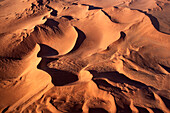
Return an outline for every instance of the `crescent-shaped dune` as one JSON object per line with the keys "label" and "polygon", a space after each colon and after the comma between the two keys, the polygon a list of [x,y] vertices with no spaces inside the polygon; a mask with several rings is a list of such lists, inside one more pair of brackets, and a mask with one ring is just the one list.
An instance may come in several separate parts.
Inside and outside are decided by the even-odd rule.
{"label": "crescent-shaped dune", "polygon": [[170,113],[170,52],[170,15],[170,0],[11,0],[0,0],[0,112],[5,113],[149,113]]}

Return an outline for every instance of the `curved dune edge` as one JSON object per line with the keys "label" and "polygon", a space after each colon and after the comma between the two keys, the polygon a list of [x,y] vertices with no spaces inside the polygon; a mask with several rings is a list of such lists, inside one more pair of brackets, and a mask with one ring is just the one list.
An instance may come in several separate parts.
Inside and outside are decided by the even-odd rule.
{"label": "curved dune edge", "polygon": [[[42,95],[42,94],[48,90],[52,87],[53,87],[53,84],[51,84],[51,77],[45,72],[37,69],[36,64],[37,66],[41,59],[42,58],[37,58],[37,54],[40,49],[41,48],[37,45],[35,45],[34,49],[25,57],[21,60],[11,62],[11,64],[16,64],[17,61],[19,65],[20,63],[19,67],[23,67],[21,71],[20,68],[16,67],[12,69],[15,69],[10,71],[13,71],[18,72],[19,77],[11,79],[7,79],[1,80],[0,89],[1,94],[0,95],[1,99],[0,104],[1,112],[5,112],[7,109],[8,113],[9,111],[13,111],[15,109],[19,106],[23,104],[29,99],[33,97],[36,94],[39,99]],[[12,76],[15,77],[15,75]],[[26,103],[29,104],[31,103]],[[1,71],[3,71],[2,69]],[[39,97],[38,96],[39,94]]]}
{"label": "curved dune edge", "polygon": [[[30,112],[75,113],[99,113],[132,112],[136,113],[141,112],[161,112],[168,113],[170,108],[169,102],[170,98],[169,96],[170,92],[169,84],[170,72],[170,35],[168,35],[168,30],[162,31],[157,30],[169,29],[166,19],[160,22],[162,27],[159,29],[157,21],[154,21],[150,14],[154,14],[159,18],[160,11],[167,11],[167,7],[170,3],[165,0],[154,0],[148,1],[144,0],[138,1],[124,0],[108,2],[101,0],[97,2],[94,0],[89,1],[81,0],[63,0],[59,1],[43,0],[32,0],[25,2],[23,7],[18,10],[19,5],[13,3],[24,4],[18,0],[9,3],[9,0],[0,1],[0,4],[8,11],[12,13],[6,13],[1,11],[1,15],[0,20],[5,21],[0,23],[0,42],[1,46],[0,53],[0,112],[4,112],[25,113]],[[16,9],[13,13],[7,6]]]}

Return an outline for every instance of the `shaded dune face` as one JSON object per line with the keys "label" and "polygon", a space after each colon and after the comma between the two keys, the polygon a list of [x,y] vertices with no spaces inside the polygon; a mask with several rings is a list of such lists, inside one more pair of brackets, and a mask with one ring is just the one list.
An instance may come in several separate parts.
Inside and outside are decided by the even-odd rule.
{"label": "shaded dune face", "polygon": [[[115,0],[111,1],[107,0],[78,0],[37,0],[23,1],[15,0],[11,2],[4,0],[0,2],[0,20],[4,21],[0,23],[0,78],[0,112],[25,113],[31,112],[73,113],[129,113],[133,112],[137,113],[150,112],[148,113],[159,112],[168,113],[170,108],[169,102],[170,98],[169,96],[170,92],[169,82],[170,78],[170,36],[165,28],[169,28],[167,19],[159,20],[161,10],[165,18],[169,18],[163,13],[168,12],[166,6],[170,4],[168,0],[157,1],[153,0],[148,1],[146,0],[121,0],[119,1]],[[22,3],[26,4],[21,8]],[[16,2],[21,5],[15,5]],[[155,18],[152,14],[157,15]],[[1,11],[4,7],[5,11]],[[11,11],[11,8],[16,11]]]}

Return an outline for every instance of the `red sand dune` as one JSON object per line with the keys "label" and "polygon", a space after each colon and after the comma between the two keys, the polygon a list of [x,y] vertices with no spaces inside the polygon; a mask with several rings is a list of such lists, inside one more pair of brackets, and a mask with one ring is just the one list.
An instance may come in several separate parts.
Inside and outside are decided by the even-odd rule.
{"label": "red sand dune", "polygon": [[0,0],[0,91],[0,112],[5,113],[96,113],[169,113],[170,111],[170,29],[170,0]]}

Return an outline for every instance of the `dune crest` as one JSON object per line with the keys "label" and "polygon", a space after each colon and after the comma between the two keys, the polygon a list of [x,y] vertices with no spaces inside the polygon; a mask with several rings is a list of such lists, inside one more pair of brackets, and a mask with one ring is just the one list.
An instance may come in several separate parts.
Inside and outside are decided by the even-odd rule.
{"label": "dune crest", "polygon": [[170,41],[169,28],[170,30],[168,11],[170,2],[166,0],[78,0],[14,0],[0,0],[0,43],[1,47],[0,52],[0,112],[5,113],[27,113],[31,112],[56,113],[120,113],[130,112],[139,113],[147,112],[151,113],[162,112],[166,113],[170,112],[169,98],[170,90],[169,84],[170,78]]}

